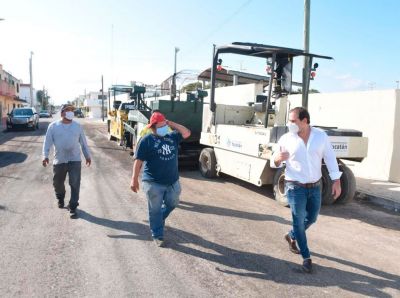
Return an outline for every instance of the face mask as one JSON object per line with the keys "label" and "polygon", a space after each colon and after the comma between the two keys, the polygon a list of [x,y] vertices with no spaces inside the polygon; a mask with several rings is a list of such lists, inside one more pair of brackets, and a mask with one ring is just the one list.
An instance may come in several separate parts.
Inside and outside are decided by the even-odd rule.
{"label": "face mask", "polygon": [[297,124],[290,122],[289,122],[287,126],[288,126],[289,132],[296,134],[299,132],[299,128]]}
{"label": "face mask", "polygon": [[170,126],[166,125],[158,128],[156,128],[156,134],[162,137],[166,135],[169,131],[169,127]]}
{"label": "face mask", "polygon": [[72,120],[74,117],[74,112],[70,111],[67,111],[65,114],[65,118],[69,120]]}

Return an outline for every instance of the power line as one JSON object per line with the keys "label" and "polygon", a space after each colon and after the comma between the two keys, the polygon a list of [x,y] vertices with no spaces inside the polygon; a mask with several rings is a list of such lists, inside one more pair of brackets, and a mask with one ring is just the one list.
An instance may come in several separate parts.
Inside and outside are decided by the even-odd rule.
{"label": "power line", "polygon": [[190,55],[193,51],[193,50],[198,49],[199,46],[203,44],[209,39],[223,27],[233,18],[243,10],[241,9],[243,9],[250,4],[253,0],[247,0],[234,11],[231,15],[226,18],[212,31],[203,39],[189,50],[188,52],[186,53]]}

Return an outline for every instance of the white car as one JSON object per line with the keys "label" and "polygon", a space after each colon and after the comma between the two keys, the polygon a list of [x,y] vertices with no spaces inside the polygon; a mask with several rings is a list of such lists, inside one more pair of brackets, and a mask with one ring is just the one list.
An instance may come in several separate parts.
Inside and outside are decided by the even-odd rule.
{"label": "white car", "polygon": [[42,118],[49,118],[53,116],[47,111],[45,110],[42,110],[41,112],[40,110],[39,117]]}

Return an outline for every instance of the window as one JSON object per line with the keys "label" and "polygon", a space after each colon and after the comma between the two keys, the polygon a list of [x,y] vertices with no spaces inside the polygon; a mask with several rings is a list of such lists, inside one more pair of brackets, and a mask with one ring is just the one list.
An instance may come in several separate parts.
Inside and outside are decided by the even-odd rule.
{"label": "window", "polygon": [[16,115],[19,116],[32,116],[33,114],[33,110],[30,108],[26,108],[28,109],[18,109],[13,112],[14,116]]}

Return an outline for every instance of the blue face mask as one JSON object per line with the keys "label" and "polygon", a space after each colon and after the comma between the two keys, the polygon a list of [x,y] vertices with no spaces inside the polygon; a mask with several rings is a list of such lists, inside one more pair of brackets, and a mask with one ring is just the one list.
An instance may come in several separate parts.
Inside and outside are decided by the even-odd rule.
{"label": "blue face mask", "polygon": [[169,127],[170,126],[166,125],[158,128],[156,128],[156,134],[162,137],[166,135],[169,131]]}

